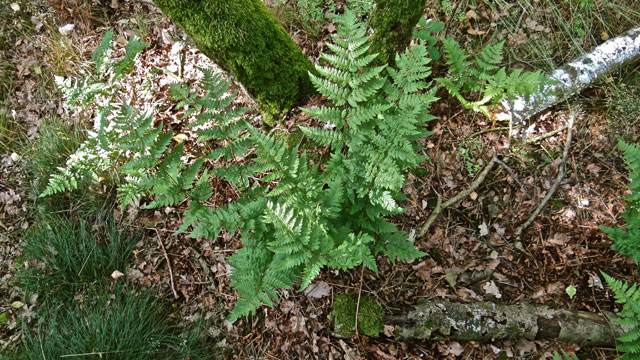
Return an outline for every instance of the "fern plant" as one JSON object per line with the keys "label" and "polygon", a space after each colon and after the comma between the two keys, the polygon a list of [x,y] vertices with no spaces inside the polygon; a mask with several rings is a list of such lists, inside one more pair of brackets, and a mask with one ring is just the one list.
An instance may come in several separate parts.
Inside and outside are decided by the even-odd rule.
{"label": "fern plant", "polygon": [[622,216],[626,224],[624,228],[600,227],[613,241],[612,248],[618,251],[622,254],[633,258],[636,263],[640,265],[640,146],[626,143],[620,139],[619,146],[622,151],[631,182],[628,186],[631,194],[625,197],[627,204]]}
{"label": "fern plant", "polygon": [[[481,53],[473,58],[465,52],[456,41],[448,37],[443,40],[443,46],[449,73],[448,77],[435,79],[466,108],[490,117],[489,106],[497,103],[504,98],[513,98],[520,95],[530,95],[536,92],[542,85],[548,81],[542,71],[524,72],[520,69],[515,70],[508,74],[505,67],[501,67],[502,59],[502,53],[505,41],[483,47]],[[478,100],[470,100],[471,95]]]}
{"label": "fern plant", "polygon": [[621,342],[617,347],[618,350],[624,353],[619,359],[640,359],[640,290],[636,284],[630,285],[628,283],[615,279],[603,272],[601,272],[607,283],[613,292],[617,303],[623,304],[623,309],[618,314],[617,322],[621,325],[630,329],[625,334],[617,339]]}
{"label": "fern plant", "polygon": [[[243,115],[246,109],[235,109],[230,106],[235,95],[227,96],[228,82],[206,70],[200,89],[184,85],[173,85],[171,92],[179,107],[186,108],[183,120],[194,118],[189,124],[199,136],[196,142],[206,142],[214,148],[210,153],[189,163],[184,162],[185,144],[172,145],[173,133],[154,126],[148,112],[124,104],[116,116],[112,116],[108,106],[101,108],[98,131],[92,139],[108,155],[109,165],[124,179],[119,186],[119,198],[123,206],[145,195],[152,199],[147,208],[169,206],[188,201],[188,207],[178,233],[190,230],[190,236],[216,239],[222,230],[241,235],[243,247],[228,259],[232,269],[230,280],[240,298],[228,318],[233,320],[251,313],[262,304],[272,306],[277,297],[277,289],[290,288],[297,282],[303,291],[325,266],[338,269],[350,269],[361,265],[377,271],[376,256],[387,253],[392,262],[410,260],[423,255],[408,239],[408,235],[384,218],[404,211],[397,204],[405,180],[404,171],[422,162],[415,140],[429,136],[425,123],[432,119],[427,110],[435,99],[435,89],[428,80],[430,71],[426,47],[420,43],[396,57],[397,69],[372,65],[376,55],[368,53],[369,46],[367,32],[354,13],[347,11],[339,20],[338,32],[328,46],[332,53],[321,55],[328,65],[317,67],[319,76],[309,75],[319,91],[333,102],[331,106],[303,110],[325,124],[317,128],[302,127],[302,131],[309,139],[332,149],[328,162],[321,167],[308,161],[306,152],[251,125],[251,119]],[[209,206],[213,191],[211,177],[221,178],[233,186],[240,195],[238,199],[215,208]],[[42,196],[78,186],[60,182],[46,191]],[[78,177],[86,174],[73,171]]]}
{"label": "fern plant", "polygon": [[99,108],[95,113],[93,131],[89,132],[89,137],[67,161],[66,166],[50,177],[48,185],[40,196],[47,196],[60,192],[77,189],[79,183],[87,179],[99,182],[114,165],[113,160],[124,156],[126,151],[139,148],[134,138],[143,138],[148,142],[153,141],[161,129],[153,129],[153,109],[148,108],[141,111],[123,102],[118,113],[114,113],[111,105],[121,92],[120,80],[133,69],[135,56],[149,45],[132,38],[128,43],[124,57],[116,61],[112,56],[114,51],[110,45],[114,32],[110,30],[105,35],[100,45],[93,53],[92,60],[96,63],[92,71],[80,81],[74,81],[55,76],[56,83],[62,91],[65,108],[74,112],[79,112],[95,104]]}

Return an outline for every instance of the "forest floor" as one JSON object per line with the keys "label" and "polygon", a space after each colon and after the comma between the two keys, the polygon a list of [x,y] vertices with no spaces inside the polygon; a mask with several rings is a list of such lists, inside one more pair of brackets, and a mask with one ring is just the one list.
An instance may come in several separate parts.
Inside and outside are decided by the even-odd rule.
{"label": "forest floor", "polygon": [[[203,319],[211,344],[224,350],[228,358],[300,359],[416,359],[439,358],[490,359],[510,357],[550,358],[553,351],[579,352],[583,359],[615,358],[615,349],[581,349],[576,345],[547,341],[504,341],[491,344],[454,341],[428,342],[399,342],[387,337],[341,339],[333,336],[329,316],[335,294],[360,292],[372,296],[388,310],[414,304],[420,299],[439,298],[462,302],[489,301],[502,304],[529,302],[557,308],[598,312],[616,309],[610,290],[602,286],[600,270],[625,281],[638,282],[638,270],[633,261],[610,250],[611,242],[599,227],[617,225],[628,180],[616,143],[618,138],[640,139],[640,86],[638,66],[634,64],[567,101],[536,116],[515,136],[509,136],[508,124],[495,123],[462,108],[442,90],[431,112],[437,117],[427,125],[434,134],[420,142],[430,159],[409,174],[404,188],[406,213],[393,219],[401,229],[413,235],[429,217],[439,194],[444,200],[467,188],[496,152],[513,171],[496,166],[482,185],[465,200],[443,212],[424,237],[415,237],[415,246],[429,255],[410,263],[392,264],[385,256],[377,259],[379,274],[358,268],[341,272],[325,269],[306,292],[283,291],[275,308],[262,308],[257,315],[231,323],[224,320],[236,298],[229,282],[226,258],[241,246],[238,239],[223,235],[215,241],[172,235],[180,225],[186,205],[155,211],[134,207],[109,209],[122,227],[135,227],[144,232],[128,268],[119,270],[134,284],[158,288],[175,310],[175,315],[187,324]],[[197,67],[214,67],[158,9],[144,2],[123,0],[107,2],[66,1],[15,3],[19,10],[0,4],[3,44],[0,55],[0,194],[0,335],[3,350],[17,347],[21,338],[21,317],[38,307],[13,285],[12,276],[21,265],[23,234],[38,220],[34,215],[40,201],[33,192],[35,180],[23,171],[39,148],[42,129],[64,123],[81,130],[90,126],[88,116],[71,117],[64,109],[52,76],[77,76],[85,67],[106,30],[113,27],[121,49],[125,38],[134,34],[153,45],[140,54],[134,73],[127,81],[137,82],[153,71],[159,120],[179,126],[167,92],[172,73],[179,71],[186,82],[196,82],[200,76]],[[426,17],[447,23],[446,33],[475,51],[490,39],[507,39],[509,66],[550,69],[578,56],[578,47],[586,50],[640,22],[640,6],[631,0],[622,3],[635,11],[611,20],[612,10],[596,1],[590,17],[578,17],[570,1],[538,1],[525,7],[526,1],[505,2],[499,9],[478,1],[430,1]],[[533,142],[526,142],[566,125],[571,110],[578,113],[565,177],[558,192],[517,242],[513,238],[514,230],[527,219],[551,187],[559,169],[567,131]],[[317,26],[314,34],[304,33],[293,18],[282,19],[301,49],[316,63],[335,27],[327,22]],[[291,134],[297,125],[313,121],[295,109],[276,130]],[[222,202],[235,196],[232,188],[220,182],[215,198]],[[473,283],[466,281],[474,272],[488,274]],[[240,95],[237,105],[252,105],[248,99]],[[434,76],[443,74],[444,68],[436,63]],[[326,101],[316,97],[303,107]],[[75,26],[68,32],[61,28],[68,23]],[[575,296],[568,295],[568,288],[576,289]],[[66,213],[74,214],[72,201]]]}

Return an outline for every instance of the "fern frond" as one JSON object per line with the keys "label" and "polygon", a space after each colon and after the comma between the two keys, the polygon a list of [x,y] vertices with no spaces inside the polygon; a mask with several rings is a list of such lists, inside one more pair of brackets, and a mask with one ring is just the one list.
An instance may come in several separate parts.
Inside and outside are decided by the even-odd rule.
{"label": "fern frond", "polygon": [[629,177],[631,181],[628,187],[631,191],[631,194],[625,197],[627,204],[624,211],[621,215],[625,222],[625,228],[600,227],[613,240],[612,249],[619,251],[623,255],[631,257],[636,263],[640,263],[640,232],[640,146],[619,141],[619,146],[622,151],[626,167],[629,172]]}
{"label": "fern frond", "polygon": [[616,279],[601,271],[601,273],[609,286],[614,293],[614,297],[617,303],[623,304],[623,310],[618,313],[618,318],[614,320],[621,325],[630,328],[623,335],[618,338],[620,342],[617,347],[617,350],[625,353],[619,359],[636,359],[640,354],[640,288],[635,284],[630,285],[627,283]]}

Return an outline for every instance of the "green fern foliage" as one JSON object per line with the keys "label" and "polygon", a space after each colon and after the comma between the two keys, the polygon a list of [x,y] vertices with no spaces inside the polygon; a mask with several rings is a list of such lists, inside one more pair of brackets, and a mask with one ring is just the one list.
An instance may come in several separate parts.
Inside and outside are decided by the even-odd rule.
{"label": "green fern foliage", "polygon": [[[406,261],[425,255],[386,217],[403,212],[397,201],[403,197],[404,172],[425,160],[416,141],[431,135],[425,126],[433,118],[428,111],[435,99],[435,88],[428,79],[431,75],[427,47],[417,44],[396,57],[397,69],[373,65],[376,55],[368,52],[370,46],[366,28],[349,10],[339,20],[338,31],[329,47],[331,54],[321,54],[325,62],[310,76],[318,91],[331,100],[330,106],[302,110],[320,120],[321,127],[302,127],[303,134],[317,144],[332,149],[328,161],[321,166],[309,160],[305,151],[253,126],[244,109],[232,107],[235,94],[228,95],[229,83],[206,69],[200,85],[173,85],[170,91],[179,108],[184,108],[183,118],[198,136],[194,144],[206,142],[210,152],[186,162],[187,141],[173,145],[174,133],[161,124],[153,124],[153,111],[124,105],[114,115],[108,106],[103,106],[90,145],[104,152],[109,162],[100,167],[93,180],[107,168],[120,178],[118,198],[123,206],[134,201],[149,199],[147,209],[185,203],[184,222],[177,233],[190,232],[190,236],[215,240],[222,231],[240,235],[243,247],[227,260],[232,267],[230,280],[239,298],[228,318],[234,320],[251,314],[262,304],[272,307],[278,296],[278,289],[288,289],[298,283],[301,291],[315,279],[323,268],[350,269],[361,265],[377,272],[376,256],[387,254],[392,261]],[[226,182],[236,190],[239,198],[217,207],[211,207],[212,177]],[[61,182],[58,191],[80,186]]]}
{"label": "green fern foliage", "polygon": [[625,222],[625,228],[601,227],[601,229],[609,235],[613,242],[612,248],[618,251],[622,254],[633,258],[636,263],[640,265],[640,146],[626,143],[620,140],[618,145],[622,151],[631,182],[628,186],[631,194],[625,197],[627,203],[625,211],[622,213],[622,217]]}
{"label": "green fern foliage", "polygon": [[603,272],[601,272],[607,283],[613,292],[617,303],[623,304],[623,309],[618,314],[617,322],[621,325],[630,329],[625,334],[617,339],[621,342],[617,347],[618,350],[624,353],[619,359],[640,359],[640,290],[636,284],[630,285],[628,283],[615,279]]}
{"label": "green fern foliage", "polygon": [[[113,31],[109,30],[105,35],[100,45],[93,53],[92,59],[95,63],[95,68],[81,80],[72,83],[72,79],[66,79],[56,76],[56,83],[62,92],[65,108],[74,112],[79,112],[92,105],[97,105],[93,131],[89,132],[89,137],[68,160],[64,168],[60,168],[58,174],[52,174],[47,187],[40,196],[49,196],[56,193],[78,189],[78,183],[98,181],[107,176],[107,170],[114,168],[113,160],[121,156],[126,151],[140,147],[138,141],[153,141],[158,132],[151,127],[153,109],[138,111],[124,103],[117,114],[113,114],[111,104],[119,92],[119,80],[132,70],[135,57],[148,45],[134,38],[130,39],[124,57],[117,61],[112,58],[113,50],[111,46]],[[113,146],[120,137],[123,143],[117,147]],[[123,199],[133,200],[130,195],[122,195]]]}
{"label": "green fern foliage", "polygon": [[507,74],[506,68],[501,66],[504,41],[484,46],[481,53],[473,58],[465,52],[457,42],[448,37],[443,40],[443,46],[449,73],[447,77],[435,79],[466,108],[490,117],[489,106],[497,103],[506,98],[513,98],[520,95],[530,95],[538,91],[538,89],[548,81],[542,71],[530,72],[524,72],[519,69]]}

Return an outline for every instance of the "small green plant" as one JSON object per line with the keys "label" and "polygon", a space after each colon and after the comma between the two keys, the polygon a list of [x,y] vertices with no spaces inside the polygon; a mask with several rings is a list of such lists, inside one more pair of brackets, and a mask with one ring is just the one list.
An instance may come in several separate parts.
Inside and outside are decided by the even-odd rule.
{"label": "small green plant", "polygon": [[[449,76],[445,78],[437,78],[436,81],[443,85],[447,91],[459,101],[464,107],[483,114],[490,118],[488,106],[496,103],[505,98],[513,98],[519,95],[529,95],[535,93],[544,83],[548,81],[542,71],[530,72],[524,72],[519,69],[515,70],[508,74],[505,67],[501,67],[502,59],[502,53],[505,42],[503,41],[493,45],[485,45],[480,54],[471,59],[471,55],[467,55],[457,42],[451,38],[444,38],[443,44]],[[468,96],[474,96],[478,100],[469,100]]]}
{"label": "small green plant", "polygon": [[624,353],[620,358],[621,360],[632,359],[636,359],[640,358],[640,291],[637,284],[629,285],[628,283],[615,279],[603,272],[602,275],[613,292],[617,303],[623,304],[623,309],[618,314],[616,321],[621,325],[628,327],[629,329],[625,334],[618,338],[619,343],[617,350]]}
{"label": "small green plant", "polygon": [[624,255],[633,258],[636,263],[640,265],[640,165],[640,146],[626,143],[623,141],[619,141],[619,146],[622,151],[626,166],[629,172],[629,178],[632,180],[628,186],[632,193],[624,198],[627,202],[625,211],[621,214],[626,224],[624,228],[600,227],[613,241],[612,248]]}
{"label": "small green plant", "polygon": [[464,12],[458,5],[457,7],[455,2],[451,0],[440,0],[440,4],[439,9],[444,12],[446,20],[464,21],[467,18]]}
{"label": "small green plant", "polygon": [[438,40],[433,34],[441,31],[445,28],[445,24],[441,22],[433,21],[427,22],[425,16],[421,17],[413,35],[414,38],[422,40],[426,47],[428,51],[430,57],[433,61],[437,61],[442,57],[437,47]]}
{"label": "small green plant", "polygon": [[459,145],[457,153],[458,158],[461,159],[469,176],[473,177],[482,167],[482,166],[478,161],[476,157],[477,153],[483,146],[482,142],[478,139],[464,139]]}

